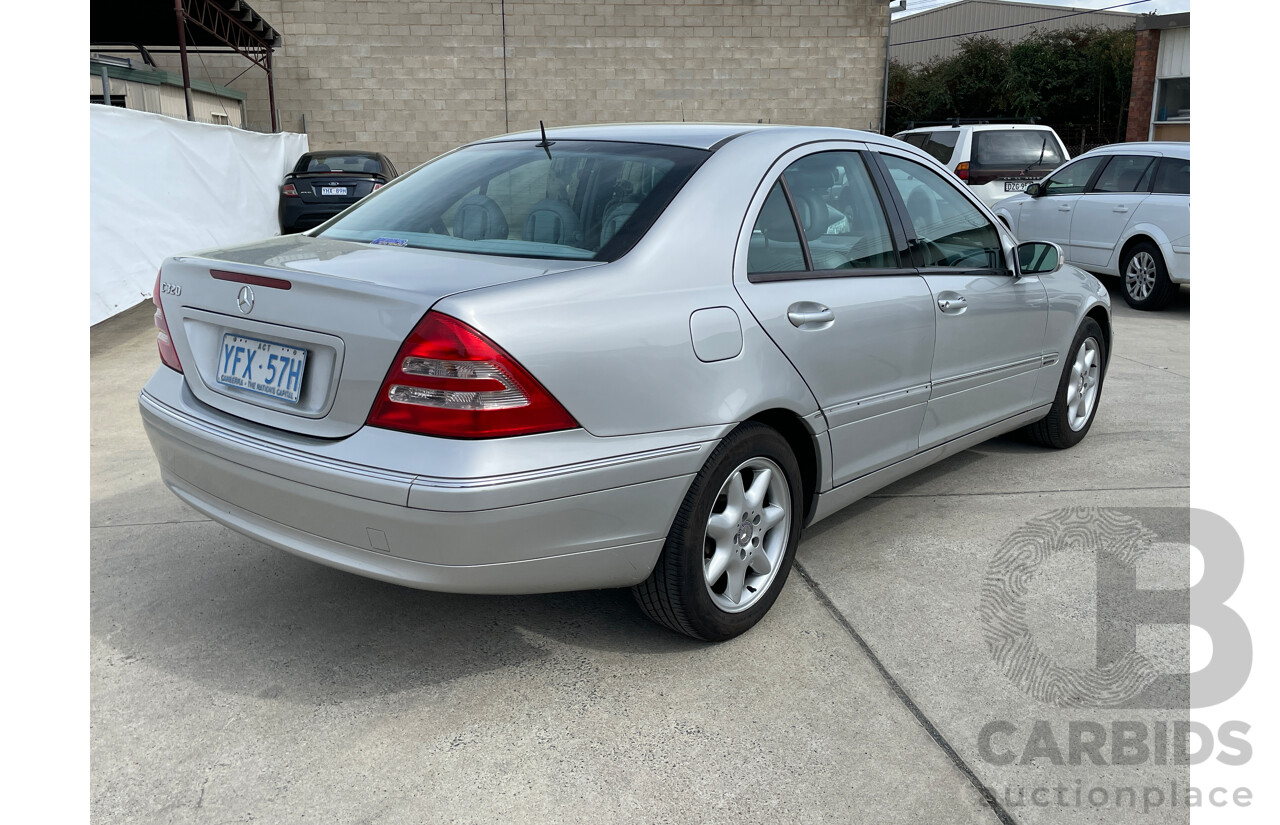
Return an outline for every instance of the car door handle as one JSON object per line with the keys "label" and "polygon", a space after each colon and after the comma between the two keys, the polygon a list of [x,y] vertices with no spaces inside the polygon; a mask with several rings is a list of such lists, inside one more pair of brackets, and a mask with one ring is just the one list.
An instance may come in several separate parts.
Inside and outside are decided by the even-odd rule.
{"label": "car door handle", "polygon": [[1058,207],[1058,211],[1067,212],[1071,210],[1071,206],[1068,204],[1060,204]]}
{"label": "car door handle", "polygon": [[963,312],[967,307],[966,299],[960,295],[952,294],[945,297],[939,298],[937,302],[940,310],[945,313],[952,314],[958,314]]}
{"label": "car door handle", "polygon": [[833,324],[835,317],[833,311],[825,305],[813,302],[806,301],[794,303],[788,308],[787,317],[792,325],[802,330],[818,330],[827,328]]}
{"label": "car door handle", "polygon": [[1113,212],[1118,213],[1127,213],[1130,209],[1126,206],[1121,205],[1113,208]]}

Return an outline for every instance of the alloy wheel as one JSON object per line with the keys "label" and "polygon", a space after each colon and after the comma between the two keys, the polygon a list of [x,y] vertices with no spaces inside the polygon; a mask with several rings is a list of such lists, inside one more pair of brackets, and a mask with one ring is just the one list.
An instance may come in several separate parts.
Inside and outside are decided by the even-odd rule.
{"label": "alloy wheel", "polygon": [[1068,381],[1066,396],[1067,422],[1073,431],[1079,431],[1088,423],[1095,407],[1100,386],[1101,370],[1101,357],[1099,345],[1095,339],[1091,337],[1085,339],[1077,352]]}
{"label": "alloy wheel", "polygon": [[790,489],[784,471],[773,461],[762,456],[743,461],[728,477],[720,489],[708,518],[704,538],[703,572],[705,585],[715,606],[726,612],[735,613],[748,609],[767,592],[777,574],[786,551],[792,514]]}
{"label": "alloy wheel", "polygon": [[1145,301],[1156,287],[1158,272],[1156,262],[1153,256],[1147,251],[1139,251],[1129,261],[1125,274],[1125,287],[1130,298],[1136,301]]}

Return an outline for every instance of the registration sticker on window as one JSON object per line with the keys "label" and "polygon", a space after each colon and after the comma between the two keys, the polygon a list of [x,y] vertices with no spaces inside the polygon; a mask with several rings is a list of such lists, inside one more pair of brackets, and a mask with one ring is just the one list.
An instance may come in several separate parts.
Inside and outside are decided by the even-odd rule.
{"label": "registration sticker on window", "polygon": [[373,244],[380,245],[385,245],[401,247],[406,247],[408,243],[407,239],[391,238],[378,238],[370,242]]}
{"label": "registration sticker on window", "polygon": [[296,348],[273,342],[226,333],[223,338],[218,365],[217,379],[219,383],[240,388],[296,404],[299,400],[307,353],[305,349]]}

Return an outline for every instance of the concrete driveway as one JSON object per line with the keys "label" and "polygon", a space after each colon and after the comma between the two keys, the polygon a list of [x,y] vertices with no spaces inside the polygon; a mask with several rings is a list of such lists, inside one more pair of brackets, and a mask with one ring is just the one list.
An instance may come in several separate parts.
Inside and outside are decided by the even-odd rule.
{"label": "concrete driveway", "polygon": [[[1170,536],[1179,533],[1178,513],[1189,504],[1189,292],[1184,290],[1168,312],[1133,313],[1114,291],[1116,347],[1096,424],[1081,446],[1057,453],[1005,439],[988,442],[899,483],[806,531],[792,578],[769,617],[751,633],[718,647],[693,643],[643,620],[625,590],[524,597],[469,597],[413,591],[330,570],[246,539],[188,509],[162,486],[136,410],[136,393],[158,363],[149,303],[93,328],[91,478],[91,797],[94,822],[794,822],[871,823],[1187,821],[1187,807],[1153,806],[1152,786],[1175,798],[1188,769],[1156,758],[1095,760],[1067,750],[1079,722],[1157,727],[1186,719],[1186,710],[1117,710],[1055,706],[1018,687],[988,652],[982,594],[1004,540],[1039,515],[1072,507],[1127,508]],[[1096,558],[1089,551],[1054,559],[1030,589],[1028,620],[1044,652],[1067,665],[1086,667],[1094,660]],[[1149,555],[1139,575],[1143,587],[1186,587],[1186,557],[1175,550]],[[1183,631],[1141,633],[1138,648],[1177,671],[1189,656]]]}

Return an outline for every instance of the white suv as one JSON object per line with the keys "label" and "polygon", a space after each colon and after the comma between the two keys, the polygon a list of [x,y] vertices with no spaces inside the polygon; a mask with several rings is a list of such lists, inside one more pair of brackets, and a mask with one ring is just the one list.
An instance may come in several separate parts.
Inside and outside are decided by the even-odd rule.
{"label": "white suv", "polygon": [[973,193],[988,206],[1019,192],[1070,158],[1058,135],[1050,127],[1028,124],[967,123],[956,118],[951,124],[917,128],[898,133],[894,136],[927,152],[968,185]]}
{"label": "white suv", "polygon": [[1020,195],[1000,202],[994,210],[1020,240],[1053,241],[1061,246],[1069,263],[1096,274],[1122,276],[1126,301],[1136,309],[1151,310],[1163,308],[1181,283],[1190,283],[1189,235],[1190,144],[1186,142],[1135,142],[1102,147],[1078,156]]}

